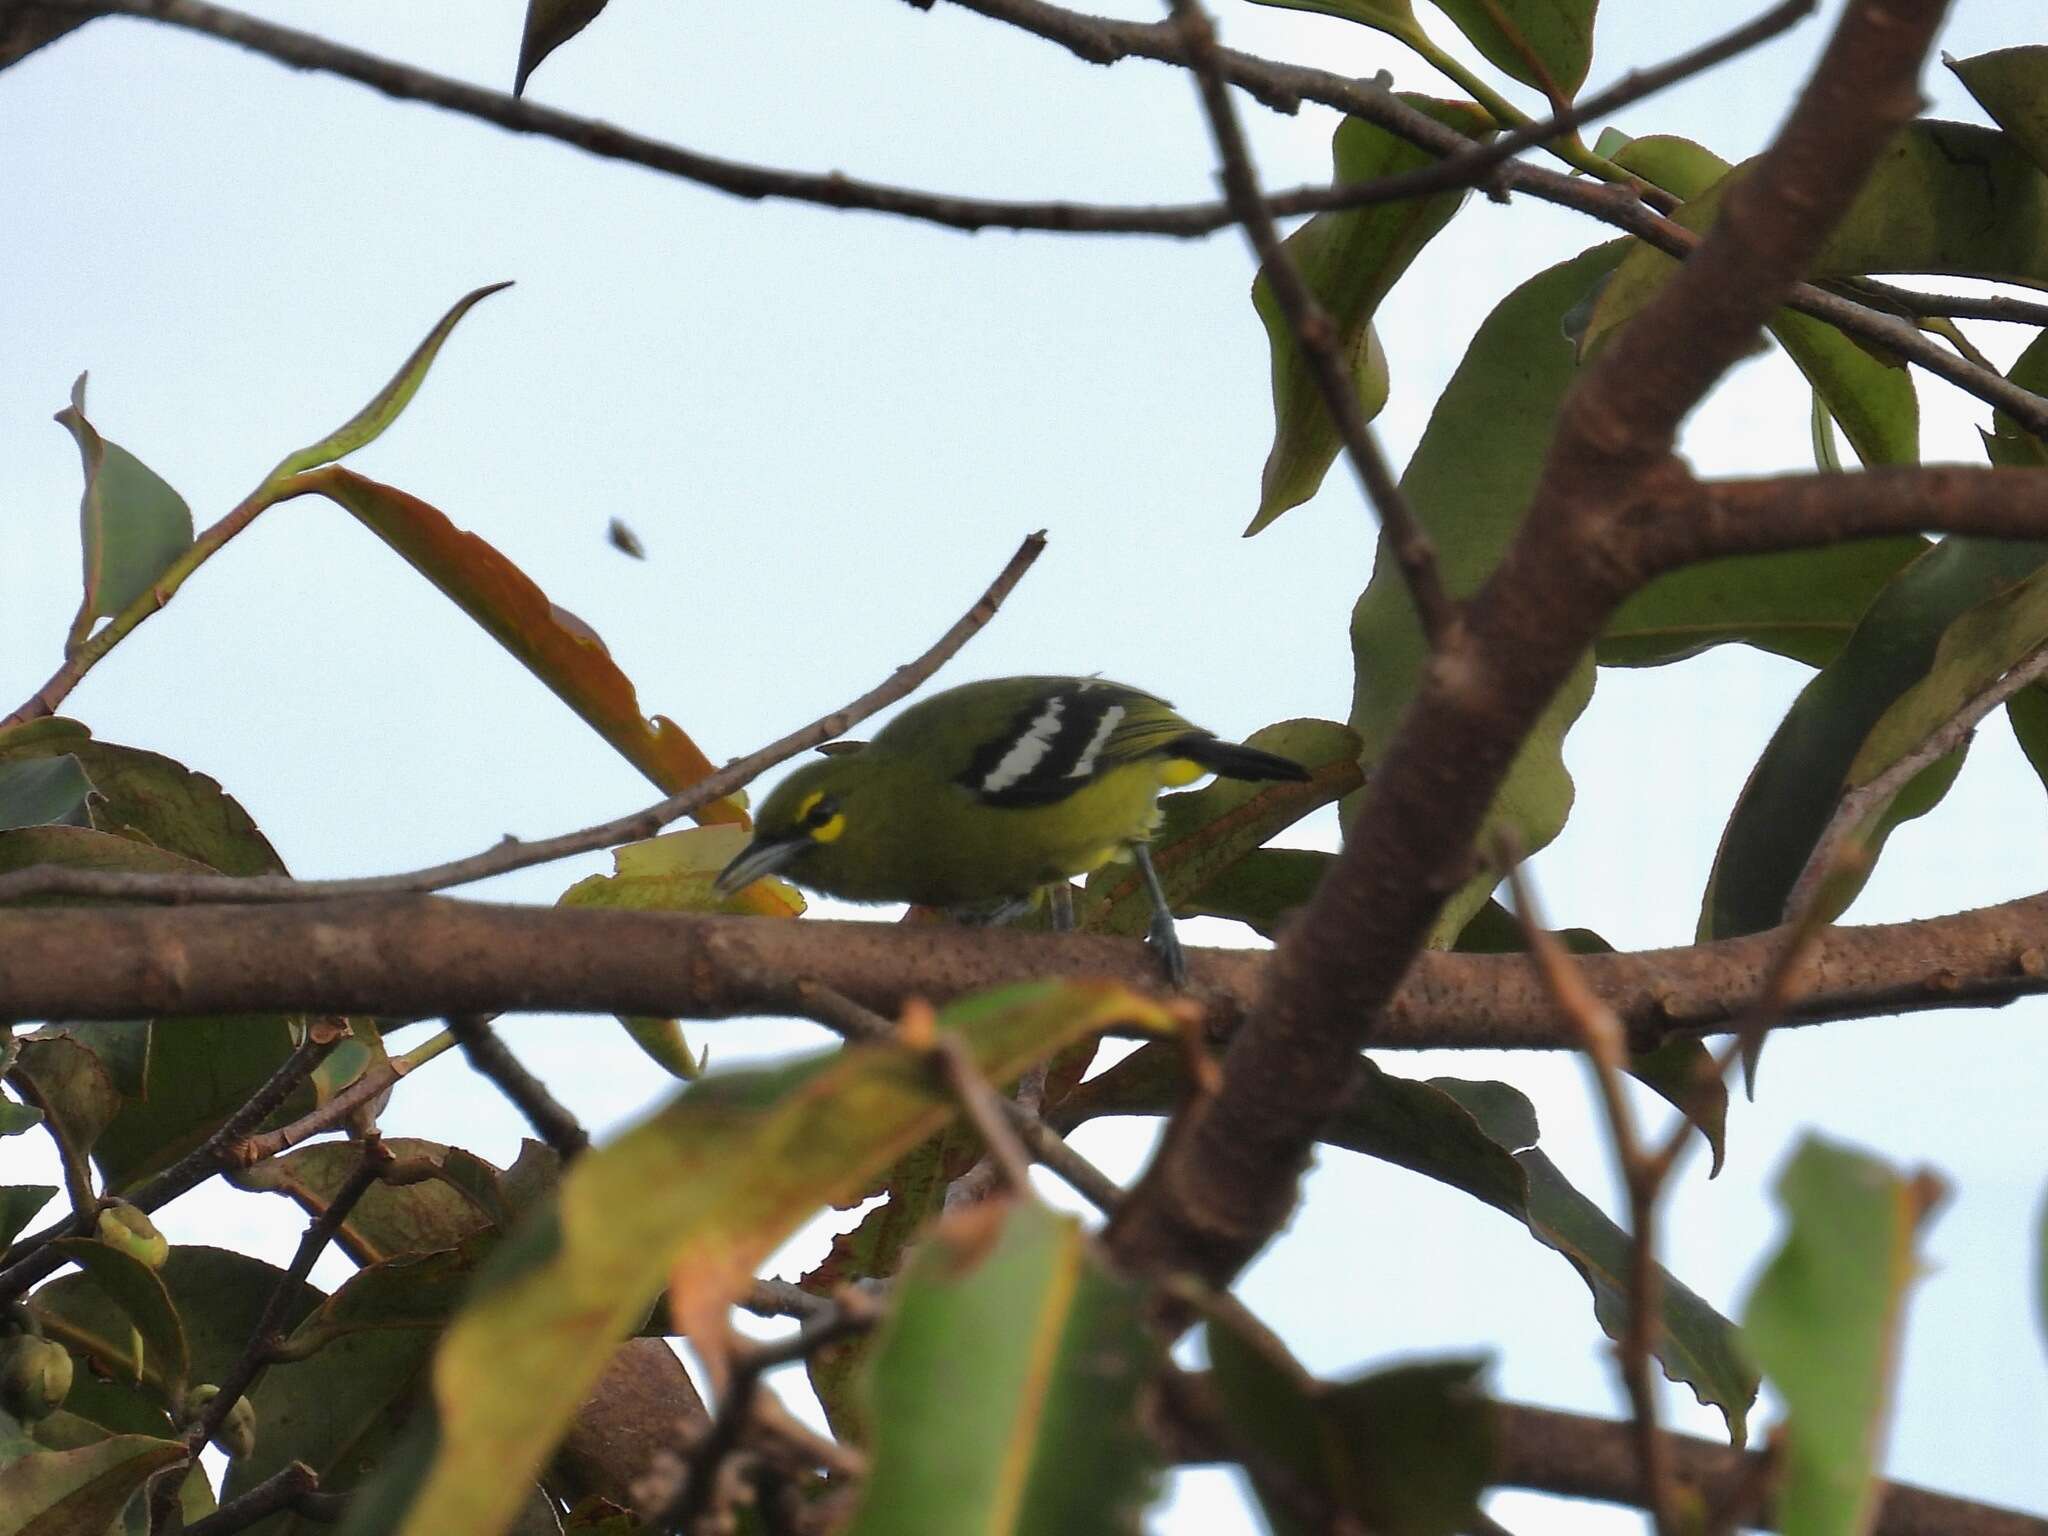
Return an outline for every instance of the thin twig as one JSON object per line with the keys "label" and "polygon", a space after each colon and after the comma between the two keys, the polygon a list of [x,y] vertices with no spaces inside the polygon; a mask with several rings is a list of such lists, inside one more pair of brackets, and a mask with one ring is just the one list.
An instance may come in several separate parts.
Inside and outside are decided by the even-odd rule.
{"label": "thin twig", "polygon": [[932,1061],[984,1145],[991,1162],[1012,1194],[1028,1194],[1030,1159],[1005,1110],[1020,1108],[1004,1100],[983,1076],[961,1039],[953,1034],[939,1034],[930,1047]]}
{"label": "thin twig", "polygon": [[1893,800],[1915,776],[1962,746],[1989,712],[2048,672],[2048,644],[2042,645],[1982,691],[1963,702],[1953,714],[1910,751],[1863,784],[1845,790],[1787,897],[1784,921],[1799,922],[1821,894],[1843,848],[1857,837],[1867,821]]}
{"label": "thin twig", "polygon": [[[340,1033],[329,1033],[325,1023],[316,1020],[285,1062],[193,1152],[122,1196],[144,1212],[152,1212],[229,1168],[227,1149],[244,1138],[285,1101],[338,1043]],[[46,1247],[52,1239],[72,1234],[72,1224],[66,1221],[21,1240],[14,1248],[15,1258],[0,1274],[0,1304],[19,1295],[66,1262]]]}
{"label": "thin twig", "polygon": [[242,1169],[287,1150],[324,1131],[337,1126],[413,1072],[457,1044],[455,1035],[446,1029],[405,1054],[376,1062],[330,1100],[289,1124],[265,1133],[250,1135],[223,1148],[223,1155],[229,1168]]}
{"label": "thin twig", "polygon": [[1865,296],[1896,306],[1900,313],[1912,317],[1934,317],[1963,318],[2048,327],[2048,305],[2003,295],[1984,297],[1934,293],[1909,289],[1867,278],[1858,278],[1849,286],[1858,296]]}
{"label": "thin twig", "polygon": [[182,1528],[182,1536],[231,1536],[275,1513],[296,1508],[305,1497],[318,1491],[319,1479],[313,1468],[303,1462],[292,1461],[271,1476],[239,1496],[221,1505],[210,1514]]}
{"label": "thin twig", "polygon": [[524,1068],[483,1017],[471,1015],[452,1015],[447,1020],[447,1028],[455,1036],[471,1066],[494,1084],[528,1121],[544,1142],[554,1149],[565,1164],[589,1148],[590,1138],[573,1114],[554,1097],[540,1079]]}
{"label": "thin twig", "polygon": [[[345,1223],[355,1205],[395,1159],[379,1137],[366,1138],[358,1166],[336,1192],[326,1209],[309,1225],[287,1269],[273,1289],[239,1359],[218,1384],[218,1391],[184,1431],[183,1439],[190,1457],[194,1457],[219,1433],[232,1407],[252,1390],[270,1362],[270,1352],[281,1340],[281,1331],[290,1306],[318,1257]],[[151,1491],[149,1529],[153,1536],[168,1529],[184,1474],[183,1463],[162,1474]]]}
{"label": "thin twig", "polygon": [[1369,425],[1344,359],[1335,325],[1284,246],[1262,195],[1223,75],[1213,24],[1197,0],[1170,0],[1219,153],[1222,184],[1311,372],[1364,493],[1377,512],[1429,644],[1440,644],[1456,613],[1441,584],[1432,543],[1404,497]]}
{"label": "thin twig", "polygon": [[676,1494],[643,1523],[650,1532],[690,1536],[697,1523],[712,1512],[724,1465],[738,1449],[753,1419],[762,1377],[773,1368],[806,1359],[823,1348],[872,1329],[881,1312],[856,1292],[848,1292],[821,1314],[807,1319],[797,1332],[783,1339],[749,1347],[735,1356],[724,1397],[708,1430],[691,1450]]}
{"label": "thin twig", "polygon": [[1595,1079],[1630,1208],[1626,1319],[1616,1356],[1631,1406],[1644,1502],[1659,1536],[1673,1536],[1678,1529],[1670,1451],[1663,1435],[1652,1367],[1661,1289],[1655,1257],[1657,1204],[1663,1177],[1644,1152],[1623,1080],[1627,1062],[1627,1034],[1613,1012],[1590,990],[1569,953],[1543,925],[1518,861],[1504,858],[1516,910],[1532,960],[1540,972],[1559,1009],[1578,1034]]}
{"label": "thin twig", "polygon": [[508,838],[482,853],[407,873],[356,879],[300,881],[280,876],[226,877],[91,872],[41,864],[0,877],[0,905],[42,895],[100,896],[143,901],[264,903],[435,891],[653,835],[669,822],[740,790],[761,772],[849,730],[854,724],[916,690],[988,622],[1046,546],[1042,531],[1029,535],[976,603],[915,661],[897,668],[888,679],[847,705],[727,765],[688,788],[636,813],[565,834],[529,842]]}

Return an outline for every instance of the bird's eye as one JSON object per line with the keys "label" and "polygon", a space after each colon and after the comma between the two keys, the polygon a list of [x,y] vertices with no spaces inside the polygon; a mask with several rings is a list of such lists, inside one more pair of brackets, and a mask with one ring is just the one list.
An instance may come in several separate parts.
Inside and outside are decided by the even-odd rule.
{"label": "bird's eye", "polygon": [[817,828],[825,826],[840,812],[836,800],[827,797],[821,799],[806,812],[803,818],[803,823],[806,827]]}

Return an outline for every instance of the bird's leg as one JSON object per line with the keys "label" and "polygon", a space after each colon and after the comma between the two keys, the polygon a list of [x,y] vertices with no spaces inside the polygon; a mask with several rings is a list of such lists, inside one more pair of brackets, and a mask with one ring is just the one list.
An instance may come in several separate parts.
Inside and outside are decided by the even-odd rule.
{"label": "bird's leg", "polygon": [[1054,932],[1071,932],[1075,930],[1075,918],[1072,886],[1067,880],[1053,882],[1047,889],[1049,894],[1051,927]]}
{"label": "bird's leg", "polygon": [[1170,984],[1177,989],[1185,989],[1188,979],[1184,953],[1179,941],[1171,908],[1145,842],[1131,844],[1131,852],[1146,887],[1153,909],[1146,939],[1158,955]]}

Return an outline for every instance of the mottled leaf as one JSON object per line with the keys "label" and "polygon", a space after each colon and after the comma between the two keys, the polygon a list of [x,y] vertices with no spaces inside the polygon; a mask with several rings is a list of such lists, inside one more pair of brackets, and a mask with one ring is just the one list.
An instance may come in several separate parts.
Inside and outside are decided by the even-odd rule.
{"label": "mottled leaf", "polygon": [[[521,1483],[537,1471],[618,1340],[635,1328],[666,1279],[673,1294],[705,1299],[744,1284],[754,1265],[815,1211],[852,1193],[952,1119],[955,1107],[923,1053],[894,1044],[853,1047],[770,1070],[709,1074],[610,1145],[585,1154],[564,1174],[556,1208],[510,1237],[480,1278],[476,1296],[446,1333],[433,1370],[439,1446],[401,1530],[414,1536],[459,1529],[483,1536],[501,1531],[516,1511]],[[940,1026],[957,1032],[990,1079],[1001,1084],[1070,1041],[1115,1026],[1166,1029],[1171,1023],[1157,1005],[1113,986],[1044,984],[1006,989],[947,1008]]]}
{"label": "mottled leaf", "polygon": [[287,455],[266,478],[260,496],[294,475],[341,458],[374,441],[397,419],[418,391],[439,351],[457,324],[479,301],[512,285],[508,281],[480,287],[458,300],[441,318],[384,387],[344,425],[313,444]]}
{"label": "mottled leaf", "polygon": [[[337,1244],[359,1265],[375,1265],[403,1257],[453,1248],[494,1224],[498,1172],[485,1161],[461,1149],[408,1137],[389,1137],[384,1144],[400,1160],[430,1163],[443,1175],[402,1184],[376,1183],[361,1196],[336,1235]],[[287,1195],[311,1216],[319,1217],[362,1161],[360,1148],[346,1142],[327,1142],[304,1147],[227,1175],[238,1188]]]}
{"label": "mottled leaf", "polygon": [[[1442,580],[1453,597],[1468,596],[1489,576],[1518,526],[1548,451],[1557,408],[1575,376],[1574,351],[1562,331],[1563,315],[1584,297],[1620,257],[1620,243],[1609,243],[1541,273],[1512,292],[1485,320],[1437,405],[1401,482],[1408,501],[1436,546]],[[1356,677],[1350,722],[1365,742],[1361,760],[1368,774],[1391,742],[1414,694],[1428,654],[1405,583],[1383,534],[1373,576],[1353,611],[1351,638]],[[1592,695],[1593,667],[1590,654],[1560,689],[1516,757],[1491,810],[1488,830],[1508,832],[1528,854],[1548,844],[1564,826],[1574,791],[1562,757],[1563,737]],[[1488,897],[1493,876],[1477,876],[1444,906],[1430,942],[1447,945]]]}
{"label": "mottled leaf", "polygon": [[71,647],[89,635],[94,619],[115,615],[144,595],[193,540],[193,524],[189,508],[177,492],[131,453],[101,437],[85,415],[86,376],[81,374],[72,388],[71,403],[54,418],[70,431],[80,451],[85,484],[81,502],[81,532],[84,561],[83,599],[71,631]]}
{"label": "mottled leaf", "polygon": [[1141,1426],[1139,1398],[1161,1350],[1145,1319],[1143,1291],[1098,1261],[1078,1221],[1025,1200],[1004,1208],[988,1204],[952,1219],[911,1259],[875,1350],[868,1391],[873,1421],[872,1463],[850,1536],[951,1536],[969,1530],[994,1536],[1123,1536],[1154,1494],[1158,1451]]}
{"label": "mottled leaf", "polygon": [[[1448,222],[1467,193],[1461,188],[1432,196],[1316,215],[1289,236],[1284,244],[1307,286],[1330,315],[1368,420],[1384,405],[1388,392],[1386,361],[1371,327],[1374,311],[1429,240]],[[1275,436],[1263,473],[1259,509],[1245,533],[1254,535],[1285,511],[1314,495],[1341,446],[1309,364],[1263,272],[1254,283],[1252,299],[1267,332],[1271,351]],[[1376,179],[1436,163],[1436,156],[1362,119],[1344,117],[1332,140],[1337,185]],[[1487,136],[1492,120],[1473,106],[1404,93],[1399,100],[1468,135]]]}
{"label": "mottled leaf", "polygon": [[[1273,1359],[1267,1342],[1255,1343],[1212,1321],[1206,1332],[1213,1380],[1232,1430],[1332,1506],[1379,1536],[1452,1536],[1472,1528],[1480,1496],[1492,1478],[1494,1454],[1490,1406],[1478,1388],[1483,1358],[1410,1363],[1336,1383],[1314,1382],[1290,1360]],[[1253,1479],[1275,1536],[1311,1536],[1277,1500],[1266,1499]]]}
{"label": "mottled leaf", "polygon": [[1781,1177],[1777,1190],[1791,1224],[1785,1240],[1759,1280],[1745,1310],[1745,1337],[1787,1405],[1788,1433],[1775,1503],[1779,1528],[1788,1536],[1864,1536],[1874,1519],[1881,1486],[1877,1480],[1907,1289],[1921,1271],[1915,1243],[1924,1219],[1943,1193],[1939,1181],[1927,1174],[1904,1178],[1875,1158],[1808,1134]]}
{"label": "mottled leaf", "polygon": [[0,1466],[0,1536],[93,1536],[117,1520],[129,1499],[153,1474],[186,1458],[183,1443],[123,1434],[75,1450],[38,1452]]}

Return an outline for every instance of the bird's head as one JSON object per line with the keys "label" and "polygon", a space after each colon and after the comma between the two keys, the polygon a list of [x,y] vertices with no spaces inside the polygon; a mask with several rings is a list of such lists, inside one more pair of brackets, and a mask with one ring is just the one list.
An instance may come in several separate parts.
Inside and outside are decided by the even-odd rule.
{"label": "bird's head", "polygon": [[762,876],[787,872],[801,883],[803,862],[814,850],[839,840],[847,828],[846,803],[863,776],[856,753],[828,756],[796,768],[769,794],[757,811],[752,841],[722,870],[715,885],[720,894],[731,895]]}

